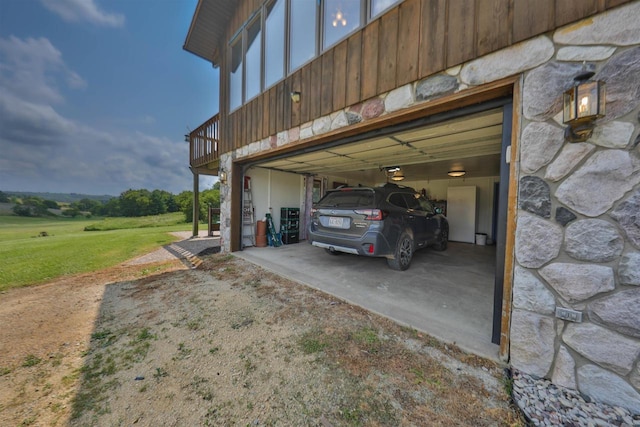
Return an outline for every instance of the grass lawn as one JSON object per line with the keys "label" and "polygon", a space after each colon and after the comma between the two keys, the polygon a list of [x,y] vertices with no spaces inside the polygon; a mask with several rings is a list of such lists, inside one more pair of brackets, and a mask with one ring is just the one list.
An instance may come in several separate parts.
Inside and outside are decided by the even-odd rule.
{"label": "grass lawn", "polygon": [[[10,288],[42,283],[61,276],[92,271],[112,266],[176,240],[168,231],[185,231],[190,230],[191,225],[183,222],[185,217],[180,213],[152,217],[112,219],[99,221],[95,219],[39,218],[31,218],[12,216],[0,216],[0,292]],[[107,231],[84,231],[86,226]],[[42,232],[46,232],[47,237],[39,237]]]}

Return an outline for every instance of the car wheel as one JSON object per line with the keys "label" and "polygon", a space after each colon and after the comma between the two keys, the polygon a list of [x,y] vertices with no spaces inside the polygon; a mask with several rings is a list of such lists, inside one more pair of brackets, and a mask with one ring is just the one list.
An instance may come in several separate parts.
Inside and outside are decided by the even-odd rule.
{"label": "car wheel", "polygon": [[329,254],[334,256],[341,255],[343,252],[338,251],[325,248],[325,251]]}
{"label": "car wheel", "polygon": [[447,249],[448,241],[448,227],[444,227],[441,231],[437,242],[433,247],[435,250],[440,251],[444,251]]}
{"label": "car wheel", "polygon": [[414,246],[413,240],[408,233],[404,232],[401,235],[398,241],[393,258],[388,258],[387,261],[389,268],[396,270],[403,271],[408,269],[413,256]]}

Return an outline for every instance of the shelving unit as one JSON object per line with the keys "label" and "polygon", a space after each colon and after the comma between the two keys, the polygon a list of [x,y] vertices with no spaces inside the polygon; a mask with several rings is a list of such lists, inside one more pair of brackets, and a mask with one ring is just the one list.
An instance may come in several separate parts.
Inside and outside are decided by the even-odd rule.
{"label": "shelving unit", "polygon": [[281,208],[280,231],[282,242],[284,244],[291,244],[299,242],[300,208],[291,208],[285,207]]}

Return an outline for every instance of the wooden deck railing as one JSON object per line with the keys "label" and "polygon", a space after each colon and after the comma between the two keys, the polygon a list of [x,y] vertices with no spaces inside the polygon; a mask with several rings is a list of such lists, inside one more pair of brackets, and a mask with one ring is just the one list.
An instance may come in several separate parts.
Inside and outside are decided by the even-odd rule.
{"label": "wooden deck railing", "polygon": [[196,129],[189,133],[190,155],[190,166],[195,167],[201,167],[218,159],[219,155],[219,115],[216,114]]}

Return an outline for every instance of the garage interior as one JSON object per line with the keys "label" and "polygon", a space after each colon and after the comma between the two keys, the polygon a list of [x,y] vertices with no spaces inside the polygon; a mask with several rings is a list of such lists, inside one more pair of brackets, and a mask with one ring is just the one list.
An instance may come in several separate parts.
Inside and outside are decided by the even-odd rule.
{"label": "garage interior", "polygon": [[[277,230],[280,223],[279,210],[283,207],[301,207],[300,243],[273,247],[247,247],[235,254],[280,274],[387,317],[482,356],[497,359],[499,350],[495,328],[501,311],[502,289],[496,294],[496,274],[503,266],[496,254],[499,250],[500,222],[504,222],[506,207],[505,189],[498,184],[502,181],[508,183],[508,166],[502,159],[511,140],[510,112],[503,101],[487,105],[481,105],[379,130],[349,141],[338,141],[310,151],[269,159],[246,167],[245,176],[251,177],[252,204],[258,220],[271,211]],[[307,194],[312,178],[314,182],[314,200],[329,189],[346,184],[350,186],[375,186],[390,182],[415,188],[443,209],[450,223],[450,245],[444,253],[425,248],[416,252],[409,270],[402,272],[390,270],[384,259],[360,257],[352,255],[332,256],[304,242],[309,206]],[[405,176],[402,181],[391,180],[395,173]],[[399,167],[401,171],[389,172],[391,167]]]}

